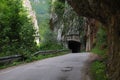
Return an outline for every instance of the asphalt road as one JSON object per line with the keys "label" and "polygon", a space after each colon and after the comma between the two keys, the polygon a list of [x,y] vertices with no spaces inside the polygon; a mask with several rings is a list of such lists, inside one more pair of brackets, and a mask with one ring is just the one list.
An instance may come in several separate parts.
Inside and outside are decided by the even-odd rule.
{"label": "asphalt road", "polygon": [[86,62],[90,56],[90,53],[71,53],[66,55],[50,58],[43,60],[37,61],[32,63],[28,63],[28,64],[15,67],[9,69],[1,70],[0,73],[0,80],[90,80],[88,75],[86,71]]}

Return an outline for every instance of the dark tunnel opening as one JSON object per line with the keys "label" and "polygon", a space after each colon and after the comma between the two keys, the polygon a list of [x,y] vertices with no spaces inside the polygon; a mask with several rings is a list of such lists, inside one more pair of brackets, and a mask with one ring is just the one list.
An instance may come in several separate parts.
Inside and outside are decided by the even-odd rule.
{"label": "dark tunnel opening", "polygon": [[68,41],[68,47],[72,52],[73,53],[79,53],[80,51],[81,43],[76,41]]}

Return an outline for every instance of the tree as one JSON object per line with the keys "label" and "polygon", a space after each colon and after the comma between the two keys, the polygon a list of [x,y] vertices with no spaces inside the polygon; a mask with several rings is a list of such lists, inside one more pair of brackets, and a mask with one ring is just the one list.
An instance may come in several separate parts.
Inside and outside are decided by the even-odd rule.
{"label": "tree", "polygon": [[9,55],[21,53],[25,53],[25,51],[31,52],[32,50],[33,52],[33,47],[35,47],[34,36],[33,36],[35,32],[33,28],[33,26],[32,22],[27,16],[26,10],[24,9],[22,4],[22,0],[1,0],[0,3],[0,12],[1,10],[0,15],[0,51],[1,55]]}
{"label": "tree", "polygon": [[119,10],[120,6],[120,1],[118,0],[113,1],[115,0],[67,0],[68,2],[79,15],[82,16],[93,18],[100,21],[104,25],[107,30],[108,38],[108,44],[109,48],[108,55],[108,65],[107,63],[108,71],[109,79],[112,80],[120,80],[120,70],[119,66],[120,68],[120,62],[119,64],[120,58],[120,36],[119,38],[120,34],[120,8]]}

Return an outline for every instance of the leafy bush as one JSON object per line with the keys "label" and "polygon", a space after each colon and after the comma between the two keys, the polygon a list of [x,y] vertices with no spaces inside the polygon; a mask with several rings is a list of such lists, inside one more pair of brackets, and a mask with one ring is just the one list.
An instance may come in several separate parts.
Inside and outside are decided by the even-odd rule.
{"label": "leafy bush", "polygon": [[57,0],[57,2],[56,0],[54,4],[55,8],[55,12],[60,16],[62,16],[64,12],[65,7],[65,3],[60,0]]}
{"label": "leafy bush", "polygon": [[104,28],[100,27],[97,33],[97,42],[96,46],[99,46],[99,48],[103,45],[107,45],[107,37],[106,32]]}
{"label": "leafy bush", "polygon": [[96,40],[96,44],[92,50],[91,51],[99,55],[104,56],[106,55],[107,47],[107,37],[106,32],[104,28],[100,27],[98,31],[96,37],[97,35]]}
{"label": "leafy bush", "polygon": [[63,46],[58,43],[52,43],[48,42],[50,43],[42,43],[40,46],[40,50],[52,50],[63,49]]}
{"label": "leafy bush", "polygon": [[23,8],[22,4],[22,0],[1,0],[0,3],[0,12],[1,10],[0,15],[0,56],[6,56],[16,54],[25,54],[23,53],[29,54],[35,50],[36,46],[35,42],[34,41],[34,37],[33,35],[35,34],[35,30],[33,29],[33,25],[31,19],[30,20],[27,16],[27,13],[25,9]]}
{"label": "leafy bush", "polygon": [[40,50],[50,50],[63,49],[63,47],[59,42],[58,44],[57,39],[55,33],[50,29],[49,24],[49,20],[47,20],[43,22],[42,23],[40,26],[40,33],[41,41],[40,46]]}
{"label": "leafy bush", "polygon": [[97,61],[93,63],[91,69],[91,70],[93,74],[92,74],[93,76],[93,80],[107,80],[107,78],[105,74],[105,70],[106,68],[105,64]]}

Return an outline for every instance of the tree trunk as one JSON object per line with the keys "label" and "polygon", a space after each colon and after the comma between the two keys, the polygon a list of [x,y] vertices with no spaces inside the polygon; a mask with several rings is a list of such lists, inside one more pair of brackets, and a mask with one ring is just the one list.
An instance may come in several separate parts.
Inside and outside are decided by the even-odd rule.
{"label": "tree trunk", "polygon": [[108,61],[107,68],[108,66],[108,71],[109,79],[112,80],[120,80],[120,61],[119,63],[120,59],[120,16],[114,16],[111,20],[110,24],[108,26],[108,42],[109,48]]}
{"label": "tree trunk", "polygon": [[88,26],[87,29],[88,29],[87,32],[87,36],[86,47],[86,51],[90,51],[91,49],[91,37],[90,39],[91,35],[91,32],[90,25],[86,25]]}

